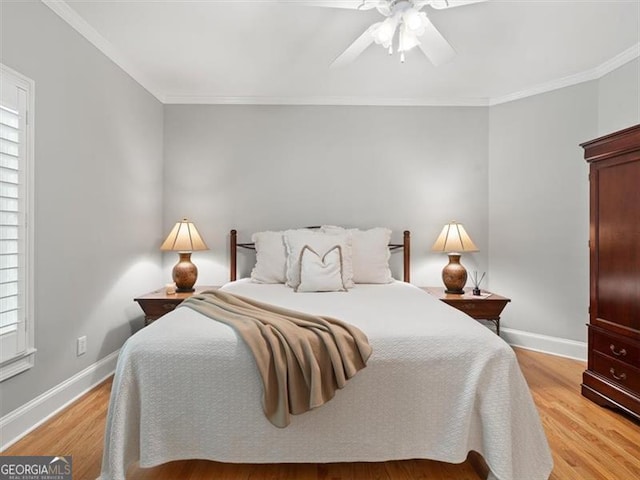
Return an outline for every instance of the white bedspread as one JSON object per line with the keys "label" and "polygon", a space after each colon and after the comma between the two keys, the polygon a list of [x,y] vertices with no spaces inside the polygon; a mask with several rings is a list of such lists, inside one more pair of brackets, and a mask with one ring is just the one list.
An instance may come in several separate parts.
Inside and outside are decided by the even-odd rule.
{"label": "white bedspread", "polygon": [[357,374],[327,405],[294,418],[289,428],[277,429],[264,417],[261,406],[261,382],[248,349],[230,328],[186,308],[179,308],[132,336],[121,351],[114,381],[108,417],[101,479],[108,480],[124,479],[127,466],[138,459],[144,468],[179,459],[207,459],[225,462],[251,463],[334,462],[426,458],[455,463],[463,462],[471,449],[481,454],[498,480],[546,480],[552,469],[552,460],[535,406],[511,347],[484,326],[411,285],[399,282],[388,285],[357,285],[347,293],[297,293],[282,285],[264,285],[242,280],[223,287],[231,292],[305,312],[334,316],[364,330],[374,351],[366,368]]}

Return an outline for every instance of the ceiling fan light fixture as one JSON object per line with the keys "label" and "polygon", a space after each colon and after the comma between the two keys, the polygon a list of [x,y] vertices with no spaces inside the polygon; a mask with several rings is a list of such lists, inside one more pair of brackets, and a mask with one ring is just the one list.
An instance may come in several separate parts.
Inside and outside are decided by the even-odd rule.
{"label": "ceiling fan light fixture", "polygon": [[402,53],[408,51],[417,46],[421,43],[415,33],[409,29],[406,24],[401,26],[399,37],[398,51]]}
{"label": "ceiling fan light fixture", "polygon": [[[405,52],[417,46],[429,59],[434,66],[440,66],[452,60],[457,53],[454,49],[431,21],[426,12],[420,11],[427,6],[436,9],[448,9],[478,3],[486,2],[488,0],[359,0],[356,6],[345,7],[356,9],[369,10],[374,8],[382,15],[387,18],[383,21],[375,23],[366,30],[340,55],[331,64],[332,68],[345,65],[351,62],[373,43],[383,46],[389,53],[393,53],[393,44],[397,32],[398,36],[398,44],[396,50],[400,55],[401,62],[405,61]],[[321,2],[337,4],[344,2]]]}
{"label": "ceiling fan light fixture", "polygon": [[403,14],[403,22],[405,26],[409,29],[415,32],[424,31],[426,20],[426,13],[417,11],[415,8],[408,8]]}
{"label": "ceiling fan light fixture", "polygon": [[397,18],[393,17],[389,17],[382,22],[378,23],[374,29],[372,29],[372,33],[375,43],[381,45],[385,48],[389,48],[392,44],[398,24]]}

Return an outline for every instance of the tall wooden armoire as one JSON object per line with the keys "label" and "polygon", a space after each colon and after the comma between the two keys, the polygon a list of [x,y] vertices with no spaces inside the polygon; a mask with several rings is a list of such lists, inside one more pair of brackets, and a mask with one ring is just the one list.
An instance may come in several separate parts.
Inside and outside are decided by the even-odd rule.
{"label": "tall wooden armoire", "polygon": [[588,367],[583,375],[582,394],[600,405],[619,409],[640,420],[640,124],[615,133],[581,144],[585,152],[585,158],[590,165],[590,322],[588,328]]}

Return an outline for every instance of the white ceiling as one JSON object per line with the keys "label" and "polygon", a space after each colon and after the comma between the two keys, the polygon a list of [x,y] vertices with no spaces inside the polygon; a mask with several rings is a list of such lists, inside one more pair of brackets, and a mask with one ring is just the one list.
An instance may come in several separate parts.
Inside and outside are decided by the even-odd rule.
{"label": "white ceiling", "polygon": [[597,77],[640,55],[640,0],[569,1],[561,0],[530,1],[496,0],[445,10],[425,9],[436,26],[458,53],[451,63],[435,68],[417,48],[408,53],[406,63],[401,64],[397,56],[388,56],[381,46],[373,44],[352,64],[342,69],[329,69],[331,62],[371,24],[383,19],[376,10],[362,11],[304,6],[305,0],[110,0],[42,0],[124,68],[160,100],[169,103],[249,103],[412,104],[481,105],[492,104]]}

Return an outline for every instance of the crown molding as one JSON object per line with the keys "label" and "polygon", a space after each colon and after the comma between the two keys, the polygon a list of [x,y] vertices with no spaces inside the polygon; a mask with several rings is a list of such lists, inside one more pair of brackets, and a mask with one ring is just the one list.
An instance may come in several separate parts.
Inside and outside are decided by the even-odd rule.
{"label": "crown molding", "polygon": [[205,104],[228,105],[324,105],[347,106],[466,106],[470,107],[493,106],[525,98],[598,79],[613,71],[640,56],[640,43],[637,43],[609,60],[591,69],[572,75],[550,81],[516,92],[498,97],[484,98],[413,98],[347,97],[235,97],[184,95],[165,95],[164,104]]}
{"label": "crown molding", "polygon": [[334,97],[330,96],[288,97],[217,96],[207,95],[169,94],[160,90],[131,62],[63,0],[40,0],[64,20],[163,104],[249,105],[336,106],[459,106],[475,107],[492,106],[509,102],[598,79],[640,56],[640,43],[637,43],[609,60],[589,70],[540,84],[509,94],[488,98],[483,97],[451,98],[396,98],[374,97]]}
{"label": "crown molding", "polygon": [[517,92],[498,97],[494,97],[489,100],[489,106],[497,105],[552,91],[563,88],[598,79],[640,56],[640,42],[636,44],[609,60],[591,69],[572,75],[540,84],[534,86]]}
{"label": "crown molding", "polygon": [[629,62],[639,57],[640,57],[640,42],[639,42],[607,61],[603,63],[594,69],[596,72],[598,79],[624,65]]}
{"label": "crown molding", "polygon": [[152,95],[163,104],[163,96],[161,91],[130,61],[88,23],[72,8],[63,0],[41,0],[43,4],[49,8],[66,22],[99,50]]}
{"label": "crown molding", "polygon": [[220,96],[213,96],[173,95],[169,94],[164,97],[164,104],[198,104],[221,105],[279,105],[302,106],[397,106],[409,107],[416,106],[454,106],[481,107],[489,105],[489,99],[483,98],[394,98],[372,97],[325,97],[250,97],[236,96],[232,97]]}

